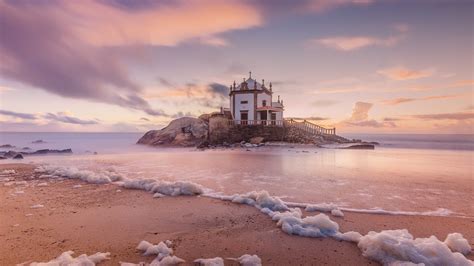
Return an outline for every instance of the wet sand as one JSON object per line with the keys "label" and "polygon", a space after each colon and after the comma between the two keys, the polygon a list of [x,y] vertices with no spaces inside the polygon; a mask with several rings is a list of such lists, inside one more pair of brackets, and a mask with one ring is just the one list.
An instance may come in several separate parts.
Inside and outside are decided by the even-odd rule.
{"label": "wet sand", "polygon": [[[172,241],[175,255],[186,260],[189,265],[196,258],[225,257],[238,257],[244,254],[257,254],[262,260],[263,265],[375,265],[379,264],[363,257],[356,244],[338,241],[330,238],[307,238],[288,235],[280,230],[270,218],[251,206],[236,204],[203,197],[168,197],[156,199],[144,191],[123,189],[111,184],[105,185],[95,185],[73,180],[66,180],[53,183],[47,180],[27,180],[27,184],[4,186],[5,181],[0,184],[0,265],[13,265],[24,262],[49,261],[65,251],[72,250],[78,255],[85,253],[89,255],[98,252],[111,252],[111,259],[99,265],[116,265],[121,261],[137,263],[141,261],[150,262],[154,257],[143,257],[135,248],[141,240],[157,243],[168,239]],[[474,242],[474,220],[466,218],[378,215],[345,212],[344,218],[330,217],[341,226],[340,232],[355,230],[365,235],[368,231],[406,228],[416,237],[426,237],[434,235],[443,240],[448,233],[461,232],[472,246]],[[34,166],[23,164],[0,165],[0,170],[16,169],[15,182],[33,175]],[[43,208],[31,209],[35,204],[43,204]],[[48,186],[36,186],[43,182],[48,182]],[[237,265],[233,262],[226,261],[226,265]],[[472,252],[467,258],[474,260]],[[25,191],[21,195],[14,191]],[[82,187],[72,188],[79,183]]]}

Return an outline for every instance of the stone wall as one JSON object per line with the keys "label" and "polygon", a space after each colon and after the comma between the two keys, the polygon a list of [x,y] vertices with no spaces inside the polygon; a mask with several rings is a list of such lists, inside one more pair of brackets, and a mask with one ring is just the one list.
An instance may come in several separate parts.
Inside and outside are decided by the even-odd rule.
{"label": "stone wall", "polygon": [[287,133],[287,128],[279,126],[248,125],[230,125],[227,118],[219,116],[214,116],[209,119],[209,144],[221,144],[225,142],[230,143],[234,143],[243,141],[250,142],[250,139],[254,137],[263,137],[265,141],[285,141]]}

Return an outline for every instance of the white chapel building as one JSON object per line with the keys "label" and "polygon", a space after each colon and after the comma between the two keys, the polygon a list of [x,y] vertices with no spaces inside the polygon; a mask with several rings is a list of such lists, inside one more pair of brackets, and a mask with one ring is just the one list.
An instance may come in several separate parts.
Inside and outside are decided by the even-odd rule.
{"label": "white chapel building", "polygon": [[284,109],[283,100],[281,100],[279,95],[277,101],[273,101],[273,92],[272,83],[270,82],[267,88],[264,80],[260,83],[253,79],[250,71],[248,80],[244,78],[242,83],[240,83],[237,87],[235,81],[230,87],[230,111],[232,118],[236,123],[246,125],[253,125],[257,124],[266,125],[283,125],[283,113]]}

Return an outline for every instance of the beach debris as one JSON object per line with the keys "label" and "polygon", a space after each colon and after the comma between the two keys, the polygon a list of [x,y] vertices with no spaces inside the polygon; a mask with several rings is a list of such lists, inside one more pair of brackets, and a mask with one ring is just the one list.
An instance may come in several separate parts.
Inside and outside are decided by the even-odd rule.
{"label": "beach debris", "polygon": [[110,259],[110,252],[101,253],[101,252],[95,253],[97,254],[89,255],[83,254],[75,258],[71,255],[75,253],[72,251],[66,251],[56,258],[48,262],[34,262],[29,265],[32,266],[44,266],[67,265],[95,265],[105,260]]}
{"label": "beach debris", "polygon": [[201,266],[224,266],[224,262],[223,258],[219,257],[214,257],[216,258],[206,258],[208,259],[201,258],[194,260],[194,263]]}
{"label": "beach debris", "polygon": [[83,186],[79,184],[76,185],[74,185],[73,188],[80,188]]}
{"label": "beach debris", "polygon": [[238,261],[242,266],[261,266],[262,264],[261,260],[257,255],[253,255],[245,254],[237,258],[228,258],[226,259]]}
{"label": "beach debris", "polygon": [[29,208],[35,209],[42,208],[45,206],[41,204],[35,204],[37,205],[33,205]]}

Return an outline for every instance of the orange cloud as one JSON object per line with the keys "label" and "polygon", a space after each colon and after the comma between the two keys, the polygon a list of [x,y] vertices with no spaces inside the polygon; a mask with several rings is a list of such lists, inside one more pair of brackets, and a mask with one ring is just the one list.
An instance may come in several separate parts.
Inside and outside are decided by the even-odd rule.
{"label": "orange cloud", "polygon": [[202,0],[180,1],[132,11],[99,2],[101,1],[83,0],[81,1],[63,1],[59,7],[55,7],[82,40],[94,45],[103,46],[130,45],[139,44],[173,46],[187,40],[204,38],[206,44],[222,46],[227,42],[223,39],[216,37],[217,34],[232,30],[244,29],[261,25],[263,20],[258,10],[251,6],[242,2],[232,1]]}
{"label": "orange cloud", "polygon": [[419,98],[400,98],[390,99],[382,101],[383,104],[390,105],[397,105],[402,103],[418,101],[424,101],[441,99],[445,99],[461,97],[467,94],[463,93],[461,94],[439,95],[425,97]]}
{"label": "orange cloud", "polygon": [[303,6],[302,11],[307,12],[314,12],[318,13],[321,12],[342,6],[349,5],[368,5],[374,2],[374,0],[311,0],[307,2],[307,4]]}
{"label": "orange cloud", "polygon": [[382,38],[370,36],[338,36],[319,39],[313,39],[308,42],[311,44],[318,44],[334,49],[342,51],[349,51],[356,50],[370,46],[380,46],[389,47],[398,44],[401,40],[405,38],[405,34],[409,29],[408,25],[403,24],[399,24],[392,27],[398,32],[396,35],[385,38]]}
{"label": "orange cloud", "polygon": [[327,47],[343,51],[350,51],[360,49],[369,46],[386,46],[386,47],[395,45],[399,42],[401,38],[397,37],[390,37],[386,39],[382,39],[373,37],[365,36],[359,36],[355,37],[334,37],[319,39],[309,41],[313,43],[318,43],[323,45]]}
{"label": "orange cloud", "polygon": [[402,67],[393,67],[395,68],[391,68],[379,70],[378,69],[377,73],[386,77],[393,80],[407,80],[418,79],[428,77],[433,75],[434,71],[433,69],[419,70],[413,70]]}
{"label": "orange cloud", "polygon": [[428,120],[463,120],[474,119],[474,112],[460,112],[456,113],[447,113],[427,114],[413,115],[410,117],[414,118]]}
{"label": "orange cloud", "polygon": [[473,87],[474,85],[474,80],[459,80],[452,83],[439,85],[440,84],[432,85],[420,85],[408,88],[409,90],[418,91],[424,91],[440,89],[449,89],[456,88],[469,87]]}

